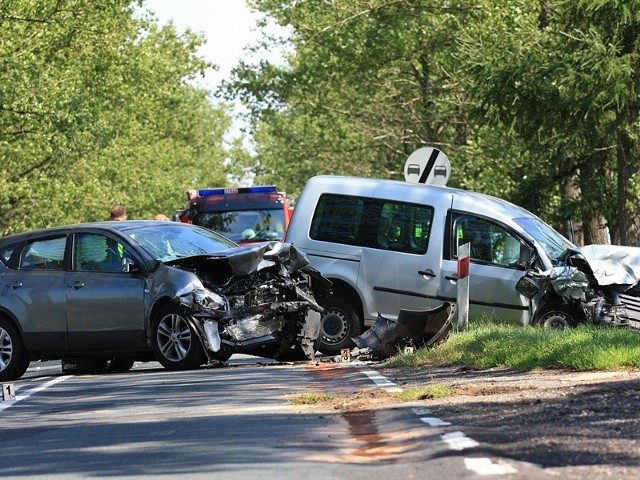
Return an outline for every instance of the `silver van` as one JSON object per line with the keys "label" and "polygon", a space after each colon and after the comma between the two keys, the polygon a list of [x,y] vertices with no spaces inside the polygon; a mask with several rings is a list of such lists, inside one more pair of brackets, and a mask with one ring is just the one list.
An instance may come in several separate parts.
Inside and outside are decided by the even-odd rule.
{"label": "silver van", "polygon": [[574,246],[563,236],[527,210],[495,197],[452,188],[377,179],[340,176],[315,176],[307,182],[297,202],[285,239],[306,252],[313,266],[333,282],[333,296],[319,300],[324,308],[321,352],[332,355],[353,346],[351,339],[373,324],[379,314],[395,320],[400,309],[419,310],[434,308],[446,301],[456,301],[458,246],[470,242],[470,319],[484,315],[527,324],[532,321],[531,301],[516,290],[516,285],[529,267],[543,271],[551,269],[562,252]]}

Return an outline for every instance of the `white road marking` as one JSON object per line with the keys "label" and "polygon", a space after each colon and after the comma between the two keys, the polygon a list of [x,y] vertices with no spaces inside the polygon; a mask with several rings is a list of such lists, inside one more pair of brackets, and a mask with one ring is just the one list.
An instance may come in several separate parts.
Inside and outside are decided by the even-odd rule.
{"label": "white road marking", "polygon": [[460,451],[465,449],[472,448],[479,446],[478,442],[468,437],[466,437],[464,433],[460,431],[446,433],[441,435],[442,440],[449,445],[450,448],[454,450]]}
{"label": "white road marking", "polygon": [[6,410],[6,409],[27,398],[34,394],[39,392],[55,384],[65,380],[72,377],[68,375],[66,376],[59,376],[54,378],[43,384],[33,388],[21,395],[16,395],[16,400],[7,401],[0,403],[0,411]]}
{"label": "white road marking", "polygon": [[431,426],[447,426],[451,425],[451,423],[435,417],[421,417],[420,420],[425,423],[426,423]]}
{"label": "white road marking", "polygon": [[512,465],[501,463],[494,463],[488,458],[465,458],[464,461],[467,469],[475,472],[480,475],[505,475],[517,473],[517,469]]}
{"label": "white road marking", "polygon": [[392,382],[381,374],[375,371],[371,370],[367,370],[361,369],[360,371],[372,380],[376,385],[385,390],[389,392],[401,392],[404,390],[393,382]]}

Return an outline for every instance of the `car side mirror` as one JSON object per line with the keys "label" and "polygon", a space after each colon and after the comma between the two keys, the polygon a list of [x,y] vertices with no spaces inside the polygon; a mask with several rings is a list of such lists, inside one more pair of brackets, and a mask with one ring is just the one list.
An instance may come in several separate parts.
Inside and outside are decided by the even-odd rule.
{"label": "car side mirror", "polygon": [[537,284],[530,278],[525,275],[517,282],[516,287],[516,291],[527,298],[532,299],[538,294],[540,290]]}

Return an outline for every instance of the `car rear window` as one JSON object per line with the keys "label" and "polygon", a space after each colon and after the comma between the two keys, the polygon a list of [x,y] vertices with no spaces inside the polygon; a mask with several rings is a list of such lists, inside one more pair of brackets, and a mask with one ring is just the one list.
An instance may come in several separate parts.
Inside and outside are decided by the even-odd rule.
{"label": "car rear window", "polygon": [[20,265],[20,269],[46,269],[61,270],[65,268],[63,263],[66,244],[66,234],[65,236],[33,241],[26,245],[22,253]]}

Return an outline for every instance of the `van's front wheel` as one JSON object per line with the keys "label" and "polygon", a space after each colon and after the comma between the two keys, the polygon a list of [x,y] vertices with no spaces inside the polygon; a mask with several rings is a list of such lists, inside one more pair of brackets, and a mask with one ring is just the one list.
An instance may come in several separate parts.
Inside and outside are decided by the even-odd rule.
{"label": "van's front wheel", "polygon": [[321,321],[321,339],[319,347],[319,351],[326,355],[336,355],[340,354],[341,349],[354,347],[352,338],[360,335],[362,330],[360,320],[354,307],[348,302],[340,298],[335,297],[321,298],[319,303],[325,309]]}

